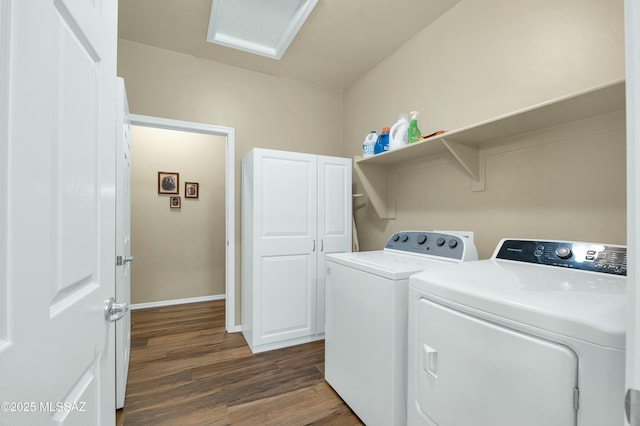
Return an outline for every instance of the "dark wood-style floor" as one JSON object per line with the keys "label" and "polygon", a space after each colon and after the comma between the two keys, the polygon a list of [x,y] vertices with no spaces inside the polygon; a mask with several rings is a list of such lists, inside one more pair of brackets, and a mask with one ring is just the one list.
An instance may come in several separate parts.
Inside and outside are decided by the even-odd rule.
{"label": "dark wood-style floor", "polygon": [[226,333],[224,326],[225,305],[223,300],[132,311],[132,338],[130,364],[125,407],[116,413],[117,425],[319,425],[362,425],[360,421],[324,380],[324,341],[316,342],[252,355],[241,333]]}

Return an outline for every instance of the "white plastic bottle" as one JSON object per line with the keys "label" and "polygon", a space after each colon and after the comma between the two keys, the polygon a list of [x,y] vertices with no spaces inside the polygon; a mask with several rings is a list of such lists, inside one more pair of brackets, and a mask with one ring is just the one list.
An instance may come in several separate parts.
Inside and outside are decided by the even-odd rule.
{"label": "white plastic bottle", "polygon": [[389,134],[389,150],[393,150],[401,147],[408,144],[408,132],[409,122],[408,118],[406,114],[400,114],[397,121],[391,128]]}
{"label": "white plastic bottle", "polygon": [[363,144],[363,148],[362,150],[364,159],[365,158],[370,157],[374,155],[374,151],[376,142],[378,136],[375,131],[376,130],[372,130],[366,137]]}

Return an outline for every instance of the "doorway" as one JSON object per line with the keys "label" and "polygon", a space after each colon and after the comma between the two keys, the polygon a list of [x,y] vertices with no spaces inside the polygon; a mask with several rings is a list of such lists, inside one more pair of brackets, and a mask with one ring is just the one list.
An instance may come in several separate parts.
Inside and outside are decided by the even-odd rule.
{"label": "doorway", "polygon": [[[234,168],[235,154],[234,129],[232,128],[147,116],[130,114],[131,126],[136,126],[224,137],[226,141],[225,152],[225,182],[224,186],[225,200],[225,290],[226,297],[225,310],[225,327],[227,332],[238,332],[241,328],[235,324],[235,228],[234,179],[235,173]],[[180,195],[180,209],[189,206],[188,202],[198,201],[185,197],[185,191],[183,191],[186,182],[190,182],[189,176],[181,175],[179,179],[176,197]],[[166,208],[171,209],[169,202],[171,194],[166,194],[167,200]],[[158,172],[181,172],[178,170],[158,170]],[[135,151],[135,142],[133,147]]]}

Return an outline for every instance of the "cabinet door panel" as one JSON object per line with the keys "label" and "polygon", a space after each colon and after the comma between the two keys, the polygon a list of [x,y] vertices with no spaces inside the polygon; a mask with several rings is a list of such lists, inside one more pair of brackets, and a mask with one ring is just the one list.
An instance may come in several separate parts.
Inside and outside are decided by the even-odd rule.
{"label": "cabinet door panel", "polygon": [[317,333],[324,333],[325,327],[325,277],[326,273],[325,254],[330,253],[349,252],[352,248],[352,183],[351,160],[346,158],[318,156],[318,236],[320,247],[318,258],[318,278],[317,291],[318,306]]}
{"label": "cabinet door panel", "polygon": [[284,256],[262,257],[261,272],[262,285],[256,294],[260,312],[258,316],[257,333],[263,343],[269,343],[291,338],[307,336],[313,334],[315,326],[315,256],[305,255],[295,255],[291,256]]}
{"label": "cabinet door panel", "polygon": [[318,243],[317,238],[317,162],[316,155],[268,150],[256,150],[255,173],[255,252],[257,256],[254,260],[256,281],[254,282],[255,344],[264,344],[313,335],[316,329],[316,284]]}
{"label": "cabinet door panel", "polygon": [[264,156],[261,166],[261,172],[258,176],[262,189],[258,194],[262,211],[261,218],[261,233],[259,237],[272,239],[294,237],[310,237],[315,234],[316,208],[315,196],[316,190],[316,172],[315,157],[302,154],[301,158],[276,158]]}
{"label": "cabinet door panel", "polygon": [[318,156],[318,235],[323,241],[323,252],[328,253],[349,251],[351,245],[352,223],[352,186],[351,159],[342,158]]}

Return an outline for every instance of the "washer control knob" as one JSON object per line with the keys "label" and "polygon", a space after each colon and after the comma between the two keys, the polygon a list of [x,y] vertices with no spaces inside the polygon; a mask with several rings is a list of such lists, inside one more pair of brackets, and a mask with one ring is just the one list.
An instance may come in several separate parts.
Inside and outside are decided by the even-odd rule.
{"label": "washer control knob", "polygon": [[568,259],[572,256],[572,252],[570,248],[566,246],[561,246],[557,248],[555,252],[558,257],[562,259]]}
{"label": "washer control knob", "polygon": [[399,234],[394,234],[392,238],[393,241],[396,242],[398,241],[400,237]]}
{"label": "washer control knob", "polygon": [[458,243],[455,239],[450,239],[448,243],[448,246],[452,249],[456,247],[457,247]]}
{"label": "washer control knob", "polygon": [[407,242],[409,238],[408,235],[404,234],[401,237],[401,241],[403,242]]}
{"label": "washer control knob", "polygon": [[441,247],[442,246],[446,243],[445,239],[441,237],[439,237],[436,242],[437,246]]}
{"label": "washer control knob", "polygon": [[417,238],[418,245],[419,244],[424,244],[427,240],[427,236],[424,234],[419,234]]}

